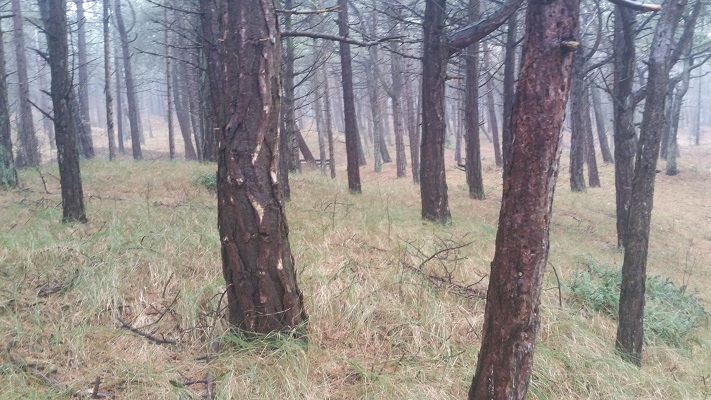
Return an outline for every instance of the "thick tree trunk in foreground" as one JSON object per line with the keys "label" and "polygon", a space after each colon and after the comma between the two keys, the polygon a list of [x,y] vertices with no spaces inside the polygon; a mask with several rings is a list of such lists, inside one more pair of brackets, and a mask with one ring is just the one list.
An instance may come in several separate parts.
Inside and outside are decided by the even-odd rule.
{"label": "thick tree trunk in foreground", "polygon": [[18,182],[17,174],[14,163],[12,147],[10,123],[9,106],[7,94],[7,88],[3,34],[2,28],[0,25],[0,188],[11,188],[17,186]]}
{"label": "thick tree trunk in foreground", "polygon": [[13,25],[14,33],[15,53],[17,69],[18,89],[18,111],[19,115],[18,132],[19,145],[17,151],[17,155],[16,164],[18,168],[30,167],[39,165],[41,161],[39,150],[39,145],[35,133],[29,93],[30,84],[28,79],[27,68],[26,50],[23,27],[23,21],[21,4],[21,0],[12,0]]}
{"label": "thick tree trunk in foreground", "polygon": [[128,105],[128,115],[130,127],[132,153],[135,160],[142,160],[141,141],[141,137],[139,117],[138,102],[136,95],[128,38],[121,10],[121,0],[114,0],[114,9],[117,27],[119,33],[123,59],[123,64],[125,76],[126,98]]}
{"label": "thick tree trunk in foreground", "polygon": [[[347,171],[349,190],[353,193],[361,193],[361,187],[359,165],[359,154],[360,142],[357,123],[354,99],[352,69],[352,65],[350,45],[344,42],[340,42],[340,52],[342,75],[344,119],[346,142]],[[343,37],[347,37],[349,32],[348,19],[348,2],[345,0],[339,0],[338,3],[340,10],[338,19],[339,31],[339,35]]]}
{"label": "thick tree trunk in foreground", "polygon": [[38,0],[47,39],[48,54],[51,71],[51,91],[53,107],[53,112],[60,178],[63,215],[63,222],[77,221],[82,222],[87,222],[85,213],[75,124],[73,120],[74,110],[71,109],[72,84],[69,76],[67,32],[66,0]]}
{"label": "thick tree trunk in foreground", "polygon": [[420,181],[421,185],[422,219],[443,223],[451,223],[451,216],[448,204],[447,187],[445,173],[444,156],[445,124],[445,81],[449,49],[446,43],[447,39],[444,32],[446,0],[434,0],[426,2],[424,22],[422,89],[422,124]]}
{"label": "thick tree trunk in foreground", "polygon": [[512,118],[512,131],[515,137],[504,172],[504,185],[494,259],[492,263],[486,306],[483,338],[476,371],[469,394],[469,399],[524,399],[530,381],[535,344],[540,322],[540,297],[549,247],[549,231],[554,190],[559,166],[561,131],[570,81],[574,51],[563,42],[577,39],[579,0],[560,0],[546,1],[534,0],[527,3],[526,32],[521,69]]}
{"label": "thick tree trunk in foreground", "polygon": [[645,103],[635,164],[634,176],[632,180],[631,194],[622,276],[616,346],[626,359],[637,365],[641,365],[643,338],[644,301],[647,257],[657,162],[660,148],[661,134],[664,124],[664,111],[671,66],[671,54],[675,30],[682,15],[687,0],[669,0],[665,2],[653,37],[649,61]]}
{"label": "thick tree trunk in foreground", "polygon": [[238,330],[247,333],[264,333],[293,330],[306,321],[302,295],[297,285],[293,258],[290,250],[286,217],[283,209],[277,176],[280,99],[279,36],[272,0],[220,0],[216,2],[201,0],[202,13],[221,15],[216,31],[220,36],[208,38],[212,45],[208,45],[207,52],[217,52],[217,57],[207,56],[212,60],[225,60],[208,64],[209,83],[217,131],[218,155],[217,189],[218,205],[218,220],[221,242],[224,277],[226,281],[230,323]]}

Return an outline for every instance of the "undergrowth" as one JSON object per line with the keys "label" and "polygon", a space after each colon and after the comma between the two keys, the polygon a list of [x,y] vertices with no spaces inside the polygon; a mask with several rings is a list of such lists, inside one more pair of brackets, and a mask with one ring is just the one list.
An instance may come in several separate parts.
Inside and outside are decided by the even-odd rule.
{"label": "undergrowth", "polygon": [[[645,341],[649,343],[656,339],[677,347],[687,348],[693,343],[697,341],[694,332],[699,328],[708,325],[708,315],[701,301],[682,286],[677,285],[668,279],[660,276],[648,276],[646,280],[644,319]],[[573,276],[568,288],[579,304],[593,311],[602,313],[616,319],[619,303],[619,297],[621,285],[621,269],[599,264],[595,261],[588,261],[585,269],[577,271]]]}

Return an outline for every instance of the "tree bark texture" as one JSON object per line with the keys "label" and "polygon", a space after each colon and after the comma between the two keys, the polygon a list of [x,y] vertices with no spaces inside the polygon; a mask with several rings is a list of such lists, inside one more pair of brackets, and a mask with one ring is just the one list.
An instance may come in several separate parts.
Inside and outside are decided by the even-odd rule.
{"label": "tree bark texture", "polygon": [[7,91],[6,68],[2,26],[0,26],[0,188],[12,188],[18,186],[18,179],[13,156],[13,149],[11,137],[9,105]]}
{"label": "tree bark texture", "polygon": [[[344,42],[339,42],[342,74],[343,99],[344,119],[346,142],[347,172],[349,190],[353,193],[361,193],[361,188],[359,164],[359,153],[360,141],[356,116],[354,95],[353,88],[352,65],[351,53],[349,44]],[[349,32],[348,19],[348,1],[344,0],[338,0],[338,4],[340,8],[338,19],[339,31],[339,35],[343,37],[347,37]]]}
{"label": "tree bark texture", "polygon": [[662,131],[664,124],[664,110],[671,67],[671,53],[673,46],[674,34],[687,0],[666,0],[664,4],[653,36],[649,61],[645,103],[632,183],[628,222],[623,264],[616,346],[626,359],[637,365],[641,365],[644,331],[643,327],[645,295],[646,269],[656,170]]}
{"label": "tree bark texture", "polygon": [[433,0],[426,3],[424,21],[422,88],[422,129],[421,148],[420,188],[422,207],[422,218],[428,220],[446,224],[451,222],[451,215],[449,210],[444,160],[445,120],[445,82],[449,50],[446,44],[447,40],[444,30],[446,0]]}
{"label": "tree bark texture", "polygon": [[76,126],[72,116],[76,113],[72,108],[72,83],[69,75],[68,54],[67,29],[66,0],[38,0],[47,41],[47,50],[51,72],[51,91],[56,143],[60,177],[63,217],[63,222],[87,222],[84,206],[83,193],[79,162],[79,154],[77,145]]}
{"label": "tree bark texture", "polygon": [[18,133],[19,145],[17,151],[16,167],[21,168],[30,167],[39,165],[41,161],[39,150],[39,145],[35,133],[30,98],[30,84],[28,78],[25,40],[24,35],[21,0],[12,0],[13,25],[14,33],[15,53],[17,69],[17,76],[19,89],[18,94],[18,115],[19,113]]}
{"label": "tree bark texture", "polygon": [[227,292],[229,320],[235,329],[245,333],[263,333],[289,331],[298,328],[306,319],[302,296],[297,284],[293,258],[290,251],[287,222],[283,207],[277,178],[279,143],[280,81],[280,39],[272,0],[201,0],[201,12],[221,16],[216,29],[219,36],[208,38],[208,57],[218,63],[208,63],[208,75],[216,129],[218,152],[217,194],[218,200],[218,216],[224,275],[227,285]]}
{"label": "tree bark texture", "polygon": [[104,1],[102,6],[103,12],[103,36],[104,42],[103,51],[104,61],[104,88],[106,112],[106,120],[109,155],[109,160],[114,160],[116,157],[116,149],[114,128],[113,107],[113,99],[111,91],[111,46],[109,26],[110,18],[110,2]]}
{"label": "tree bark texture", "polygon": [[[466,143],[466,179],[470,198],[481,200],[485,198],[482,173],[480,145],[479,112],[479,43],[478,41],[467,47],[465,90],[465,112],[464,112],[466,131],[465,135]],[[469,0],[470,22],[474,22],[479,18],[480,10],[480,4],[479,0]]]}
{"label": "tree bark texture", "polygon": [[637,27],[635,15],[633,10],[615,5],[613,50],[614,66],[613,94],[614,134],[615,147],[614,149],[615,167],[616,209],[616,222],[618,246],[625,247],[627,224],[632,183],[633,167],[633,160],[635,144],[634,107],[632,96],[635,62],[635,40]]}
{"label": "tree bark texture", "polygon": [[540,323],[540,297],[549,248],[549,234],[553,197],[558,171],[562,125],[570,82],[574,51],[565,46],[565,41],[577,40],[579,0],[557,0],[549,1],[533,0],[528,3],[526,19],[526,32],[521,69],[512,118],[512,131],[515,138],[504,172],[504,185],[494,259],[492,263],[485,313],[484,330],[476,371],[469,394],[469,399],[524,399],[530,379],[536,339]]}
{"label": "tree bark texture", "polygon": [[570,183],[571,191],[576,192],[584,191],[586,187],[584,176],[584,141],[585,137],[584,114],[589,113],[589,109],[584,107],[583,95],[585,83],[584,58],[584,51],[582,46],[579,46],[574,58],[573,74],[571,86],[570,106],[571,120],[571,142],[569,172],[570,172]]}
{"label": "tree bark texture", "polygon": [[502,161],[505,170],[508,161],[513,140],[513,135],[511,125],[511,118],[513,107],[516,80],[515,75],[516,66],[517,30],[517,13],[514,13],[509,19],[507,25],[507,36],[505,48],[503,87],[503,95],[502,140]]}
{"label": "tree bark texture", "polygon": [[141,139],[142,134],[140,130],[138,102],[135,87],[129,46],[128,35],[123,18],[121,8],[121,0],[114,0],[114,9],[118,33],[119,33],[123,59],[123,64],[125,76],[126,98],[128,106],[128,114],[130,129],[132,152],[134,160],[142,160]]}

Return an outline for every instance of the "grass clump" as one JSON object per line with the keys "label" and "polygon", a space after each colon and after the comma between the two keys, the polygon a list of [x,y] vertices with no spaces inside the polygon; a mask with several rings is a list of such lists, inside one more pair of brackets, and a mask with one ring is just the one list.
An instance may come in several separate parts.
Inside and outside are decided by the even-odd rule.
{"label": "grass clump", "polygon": [[[658,276],[648,276],[646,280],[645,307],[645,341],[650,342],[654,339],[660,340],[672,346],[684,348],[694,341],[694,330],[708,324],[708,315],[701,301],[686,290],[685,286],[678,286],[668,279]],[[569,286],[570,291],[578,303],[593,311],[617,318],[621,283],[621,270],[593,262],[588,262],[587,269],[575,273]]]}
{"label": "grass clump", "polygon": [[216,191],[217,184],[216,179],[216,174],[213,172],[209,172],[207,173],[203,173],[199,174],[195,180],[195,184],[203,186],[209,190]]}

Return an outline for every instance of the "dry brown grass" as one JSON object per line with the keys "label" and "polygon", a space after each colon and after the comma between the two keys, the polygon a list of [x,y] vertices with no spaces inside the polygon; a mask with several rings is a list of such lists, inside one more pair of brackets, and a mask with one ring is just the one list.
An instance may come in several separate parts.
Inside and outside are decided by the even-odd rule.
{"label": "dry brown grass", "polygon": [[[62,225],[55,166],[41,168],[49,193],[45,192],[37,171],[21,172],[22,189],[0,193],[0,342],[5,345],[0,363],[0,399],[67,398],[77,390],[88,391],[96,377],[101,377],[100,391],[116,399],[198,398],[206,392],[203,383],[181,388],[180,382],[213,376],[216,398],[362,399],[464,399],[476,362],[484,305],[476,295],[460,296],[449,285],[435,285],[408,268],[444,246],[472,243],[422,266],[425,274],[451,275],[453,281],[484,290],[492,254],[500,201],[500,170],[493,165],[493,155],[485,154],[486,201],[468,200],[463,171],[447,167],[453,225],[444,227],[420,221],[419,192],[409,178],[395,179],[395,165],[387,164],[379,175],[362,168],[363,195],[348,195],[342,167],[335,182],[312,171],[291,178],[293,199],[287,204],[292,246],[310,317],[308,345],[296,340],[272,338],[248,342],[229,334],[217,308],[224,285],[221,277],[214,194],[194,183],[197,176],[214,171],[214,165],[158,160],[136,163],[126,159],[114,163],[98,160],[82,163],[89,219],[88,225]],[[559,309],[556,281],[549,269],[545,285],[542,322],[529,397],[537,399],[610,399],[703,398],[711,394],[711,335],[706,327],[698,332],[698,341],[689,351],[656,344],[647,345],[641,371],[623,362],[614,354],[615,321],[577,306],[565,295]],[[710,207],[711,146],[683,149],[679,177],[658,176],[649,265],[650,273],[667,277],[711,301],[709,256],[711,252]],[[576,194],[569,193],[565,159],[554,207],[550,260],[565,283],[580,264],[590,259],[618,266],[623,256],[615,246],[613,166],[601,166],[603,188]],[[120,328],[117,316],[155,335],[177,339],[178,345],[159,345]],[[72,389],[60,391],[36,376],[39,371]],[[156,139],[153,158],[164,157],[162,142]],[[223,345],[211,354],[211,344],[217,338]]]}

